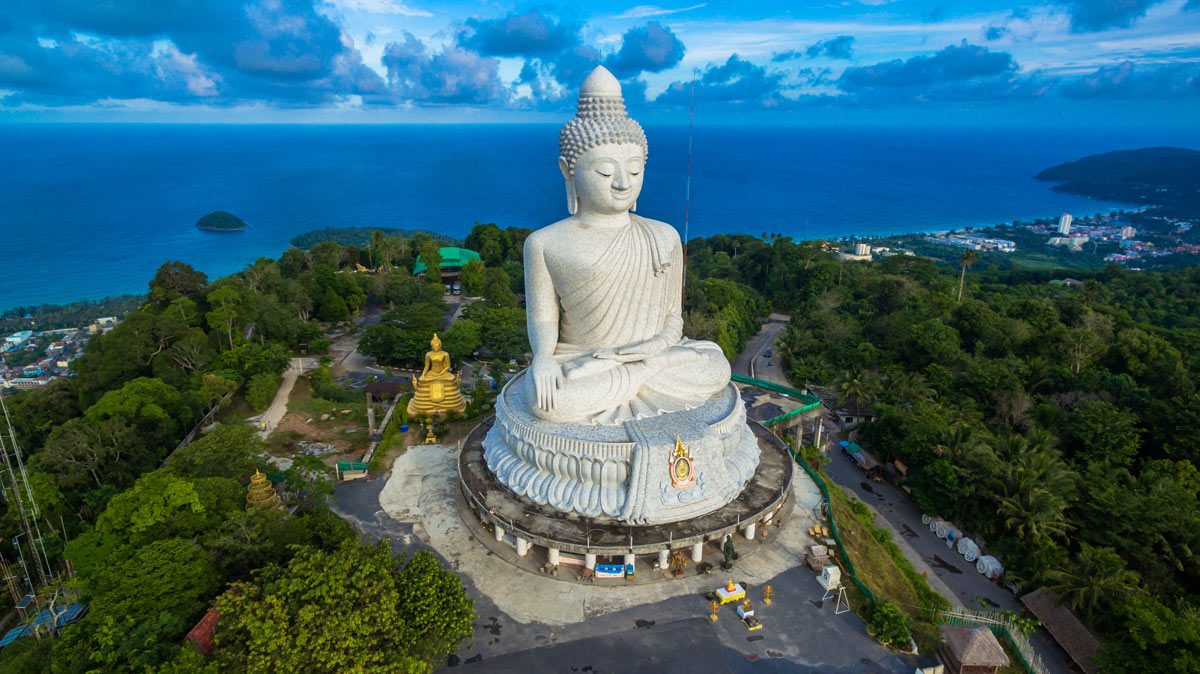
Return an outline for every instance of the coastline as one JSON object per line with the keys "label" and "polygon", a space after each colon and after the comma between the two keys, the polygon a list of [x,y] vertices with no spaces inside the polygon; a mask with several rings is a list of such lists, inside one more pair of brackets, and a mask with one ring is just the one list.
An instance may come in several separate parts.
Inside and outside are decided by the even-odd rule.
{"label": "coastline", "polygon": [[[968,230],[977,232],[997,227],[1010,226],[1012,221],[1000,223],[979,221],[972,223],[964,223],[954,227],[941,226],[914,230],[910,229],[889,233],[849,234],[841,236],[804,238],[792,235],[795,241],[823,240],[840,244],[868,241],[883,241],[906,237],[941,235]],[[82,301],[95,301],[119,295],[134,295],[144,292],[144,283],[138,287],[99,289],[92,293],[67,299],[50,299],[43,301],[24,301],[0,306],[0,315],[14,308],[51,305],[63,306]],[[218,269],[199,269],[213,279],[235,273],[258,258],[266,256],[275,259],[293,245],[290,241],[330,229],[325,227],[299,233],[282,243],[274,253],[264,252],[258,255],[247,254],[244,259],[232,260]],[[1126,208],[1111,206],[1098,212],[1108,214],[1135,208],[1150,208],[1150,205],[1131,205]],[[1040,216],[1018,217],[1012,220],[1019,221],[1035,220],[1040,218],[1057,217],[1057,214],[1045,214]],[[239,232],[251,227],[247,225],[237,230],[195,228],[202,231],[223,232]],[[748,231],[723,232],[730,235],[738,234],[755,236]],[[154,268],[166,262],[169,258],[154,261]],[[698,234],[691,238],[707,237],[713,234]],[[462,238],[456,238],[452,240],[461,244]]]}

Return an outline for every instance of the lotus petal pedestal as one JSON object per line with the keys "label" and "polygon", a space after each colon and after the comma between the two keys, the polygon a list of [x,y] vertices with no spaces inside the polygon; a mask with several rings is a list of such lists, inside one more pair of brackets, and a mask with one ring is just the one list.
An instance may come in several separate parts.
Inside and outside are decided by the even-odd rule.
{"label": "lotus petal pedestal", "polygon": [[[702,515],[718,509],[739,495],[754,474],[759,460],[759,445],[747,424],[744,406],[733,383],[697,408],[609,425],[556,423],[536,419],[523,396],[525,371],[517,375],[503,390],[496,403],[496,422],[484,440],[484,460],[498,480],[519,496],[561,511],[594,518],[609,518],[636,525],[674,522]],[[681,458],[676,441],[690,454]],[[690,466],[679,464],[679,458],[689,459]]]}

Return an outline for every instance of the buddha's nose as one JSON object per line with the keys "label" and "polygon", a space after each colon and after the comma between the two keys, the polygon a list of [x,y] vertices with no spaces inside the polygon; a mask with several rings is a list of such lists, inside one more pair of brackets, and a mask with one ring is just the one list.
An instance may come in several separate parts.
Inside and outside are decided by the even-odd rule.
{"label": "buddha's nose", "polygon": [[624,190],[629,189],[631,185],[627,172],[619,169],[613,173],[613,186],[615,189]]}

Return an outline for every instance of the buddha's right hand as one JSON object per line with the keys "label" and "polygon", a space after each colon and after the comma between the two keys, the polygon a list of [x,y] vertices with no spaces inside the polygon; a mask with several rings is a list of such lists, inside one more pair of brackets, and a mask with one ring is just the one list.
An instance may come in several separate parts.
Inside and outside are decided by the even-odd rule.
{"label": "buddha's right hand", "polygon": [[531,372],[534,382],[537,399],[537,405],[541,410],[550,411],[555,408],[557,394],[563,382],[563,374],[561,366],[553,357],[535,357],[531,367]]}

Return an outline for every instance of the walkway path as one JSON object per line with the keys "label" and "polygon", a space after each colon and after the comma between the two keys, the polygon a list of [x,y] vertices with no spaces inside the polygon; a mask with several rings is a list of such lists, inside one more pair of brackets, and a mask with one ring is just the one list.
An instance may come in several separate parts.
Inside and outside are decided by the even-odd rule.
{"label": "walkway path", "polygon": [[266,440],[276,427],[286,413],[290,394],[299,375],[306,371],[305,358],[292,358],[289,364],[288,370],[284,373],[281,384],[268,408],[261,414],[248,418],[247,422],[257,427],[260,438]]}

